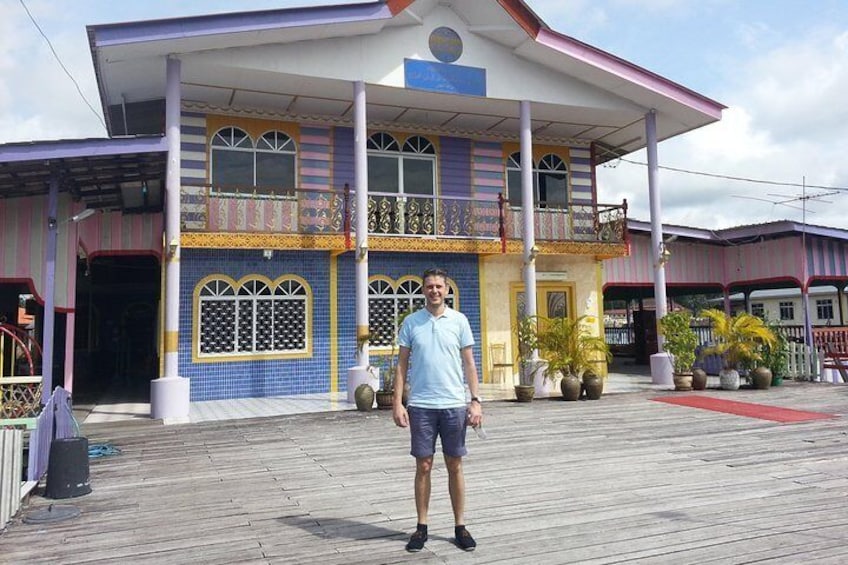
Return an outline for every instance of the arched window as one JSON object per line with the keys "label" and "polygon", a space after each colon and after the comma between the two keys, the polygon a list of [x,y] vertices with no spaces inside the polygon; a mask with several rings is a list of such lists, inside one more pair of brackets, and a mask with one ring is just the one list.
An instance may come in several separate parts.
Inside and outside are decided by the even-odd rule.
{"label": "arched window", "polygon": [[[568,170],[564,161],[558,156],[554,154],[544,155],[532,171],[533,185],[533,194],[536,205],[541,208],[558,208],[565,209],[568,205]],[[523,202],[521,184],[520,152],[515,152],[508,156],[506,166],[507,190],[507,200],[512,207],[521,207]]]}
{"label": "arched window", "polygon": [[236,127],[225,127],[214,134],[211,141],[210,162],[211,183],[217,192],[236,192],[281,195],[291,193],[296,187],[296,161],[297,149],[294,141],[284,132],[272,130],[265,133],[254,143],[246,131]]}
{"label": "arched window", "polygon": [[296,149],[294,141],[285,133],[278,131],[268,131],[257,141],[256,156],[256,186],[267,191],[272,191],[278,194],[291,191],[296,188],[295,165]]}
{"label": "arched window", "polygon": [[540,161],[536,172],[537,198],[541,207],[565,209],[568,205],[568,171],[566,165],[560,157],[554,154],[549,154],[542,157]]}
{"label": "arched window", "polygon": [[230,357],[244,358],[245,355],[304,354],[309,352],[310,312],[310,292],[305,282],[289,275],[272,284],[261,278],[248,278],[235,285],[222,278],[212,278],[203,282],[197,294],[196,312],[198,329],[196,358],[215,360]]}
{"label": "arched window", "polygon": [[238,189],[243,190],[251,190],[254,185],[254,147],[250,136],[243,130],[233,127],[227,127],[218,131],[213,137],[211,143],[211,181],[215,186],[227,191]]}
{"label": "arched window", "polygon": [[429,140],[421,136],[412,136],[401,145],[391,134],[379,132],[370,136],[367,143],[368,157],[368,179],[370,191],[409,195],[425,195],[432,196],[435,192],[435,176],[436,154],[435,148]]}

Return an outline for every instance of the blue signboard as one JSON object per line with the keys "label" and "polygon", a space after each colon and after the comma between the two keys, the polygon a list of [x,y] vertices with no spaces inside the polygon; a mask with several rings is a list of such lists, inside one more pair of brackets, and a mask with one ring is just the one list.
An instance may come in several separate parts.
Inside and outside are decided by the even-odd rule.
{"label": "blue signboard", "polygon": [[405,83],[406,88],[438,92],[478,96],[486,96],[486,69],[428,61],[404,59]]}

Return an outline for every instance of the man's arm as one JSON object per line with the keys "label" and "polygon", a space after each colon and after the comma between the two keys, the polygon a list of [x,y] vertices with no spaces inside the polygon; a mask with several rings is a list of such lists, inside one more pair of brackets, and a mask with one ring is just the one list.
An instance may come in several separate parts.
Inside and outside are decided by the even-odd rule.
{"label": "man's arm", "polygon": [[[463,369],[466,381],[472,398],[479,397],[478,386],[478,375],[475,361],[473,355],[473,348],[469,346],[461,349],[461,354]],[[469,423],[473,426],[478,426],[482,421],[482,406],[480,402],[472,400],[469,407]]]}
{"label": "man's arm", "polygon": [[407,427],[409,423],[407,411],[402,402],[405,383],[407,375],[410,352],[410,348],[400,345],[394,383],[393,408],[393,418],[396,425],[403,427]]}

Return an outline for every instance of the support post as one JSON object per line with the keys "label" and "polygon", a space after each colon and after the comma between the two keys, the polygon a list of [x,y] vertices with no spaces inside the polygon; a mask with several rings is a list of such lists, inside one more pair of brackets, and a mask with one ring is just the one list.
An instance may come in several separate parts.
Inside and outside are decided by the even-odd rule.
{"label": "support post", "polygon": [[162,419],[167,423],[188,422],[190,407],[190,391],[189,380],[179,376],[178,346],[179,342],[180,259],[181,252],[180,239],[180,220],[181,128],[180,124],[181,108],[181,61],[171,55],[166,61],[166,98],[165,121],[168,152],[166,174],[165,211],[165,243],[163,253],[165,267],[164,371],[164,375],[151,381],[151,418]]}
{"label": "support post", "polygon": [[356,294],[355,298],[357,349],[356,366],[366,368],[370,365],[368,338],[369,332],[368,292],[368,174],[367,149],[366,93],[364,81],[355,81],[354,86],[354,165],[356,208],[356,236],[355,259]]}
{"label": "support post", "polygon": [[645,116],[649,201],[650,211],[652,254],[654,270],[654,279],[655,317],[658,353],[651,355],[650,363],[653,384],[673,384],[672,367],[669,354],[664,350],[664,340],[659,330],[659,321],[667,314],[666,285],[663,253],[664,249],[662,226],[660,188],[659,183],[656,120],[656,111],[652,109]]}

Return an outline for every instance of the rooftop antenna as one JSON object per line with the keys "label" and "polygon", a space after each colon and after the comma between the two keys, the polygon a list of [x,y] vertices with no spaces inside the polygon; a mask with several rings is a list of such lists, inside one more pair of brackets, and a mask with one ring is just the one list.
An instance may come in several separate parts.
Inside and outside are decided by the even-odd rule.
{"label": "rooftop antenna", "polygon": [[[804,345],[811,348],[813,344],[808,299],[805,291],[808,277],[808,268],[806,238],[806,227],[807,201],[812,200],[825,203],[833,203],[827,200],[822,200],[823,197],[839,194],[839,191],[833,191],[806,195],[806,177],[802,176],[802,191],[800,196],[791,196],[780,194],[766,194],[769,196],[782,199],[780,200],[770,200],[764,198],[732,195],[736,198],[743,198],[763,201],[796,209],[800,209],[802,213],[802,250],[801,254],[802,270],[802,309],[804,320]],[[800,202],[801,206],[790,204],[795,202]],[[815,213],[812,209],[809,213]]]}

